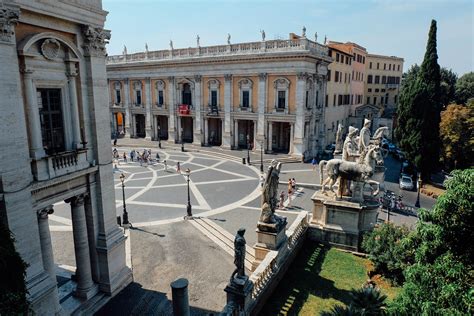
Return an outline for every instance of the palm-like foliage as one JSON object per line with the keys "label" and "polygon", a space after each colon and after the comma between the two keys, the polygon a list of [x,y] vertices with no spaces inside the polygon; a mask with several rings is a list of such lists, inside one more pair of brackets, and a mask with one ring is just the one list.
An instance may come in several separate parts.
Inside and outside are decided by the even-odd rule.
{"label": "palm-like foliage", "polygon": [[321,313],[321,316],[373,316],[386,315],[386,305],[385,301],[387,296],[380,293],[380,291],[372,287],[367,287],[359,289],[353,289],[350,294],[352,299],[351,303],[347,307],[339,305],[334,306],[329,312],[325,312]]}

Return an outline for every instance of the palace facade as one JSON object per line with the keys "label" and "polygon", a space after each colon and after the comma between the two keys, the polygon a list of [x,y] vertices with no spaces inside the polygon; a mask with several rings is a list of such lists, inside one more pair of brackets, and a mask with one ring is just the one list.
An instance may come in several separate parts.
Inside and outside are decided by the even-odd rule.
{"label": "palace facade", "polygon": [[[111,297],[132,281],[131,269],[126,265],[125,245],[126,237],[117,224],[113,176],[112,171],[109,120],[106,73],[105,68],[105,46],[111,33],[103,28],[107,12],[102,10],[101,0],[15,0],[6,2],[2,0],[0,4],[0,110],[2,121],[0,128],[0,220],[13,234],[17,251],[28,265],[25,281],[33,315],[91,314]],[[74,240],[75,267],[64,270],[54,258],[49,219],[54,212],[55,204],[65,202],[70,208],[70,214],[62,221],[69,223],[63,227]]]}
{"label": "palace facade", "polygon": [[331,61],[327,47],[301,36],[290,34],[290,40],[265,40],[264,35],[262,41],[214,46],[200,47],[198,42],[195,48],[175,49],[170,42],[170,49],[127,54],[125,49],[124,54],[107,57],[107,72],[109,87],[109,106],[111,115],[112,137],[140,137],[156,140],[167,140],[171,142],[186,142],[204,146],[221,146],[228,149],[247,148],[258,150],[263,146],[266,151],[288,153],[296,157],[312,157],[324,146],[324,107],[327,79],[327,67]]}

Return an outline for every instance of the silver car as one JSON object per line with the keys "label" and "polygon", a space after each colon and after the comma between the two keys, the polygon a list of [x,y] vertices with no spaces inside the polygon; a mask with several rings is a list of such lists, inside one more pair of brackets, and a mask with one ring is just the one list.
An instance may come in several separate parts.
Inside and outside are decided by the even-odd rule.
{"label": "silver car", "polygon": [[411,178],[411,177],[404,175],[403,175],[400,177],[399,184],[400,189],[406,190],[410,190],[410,191],[414,189],[414,184],[412,179]]}

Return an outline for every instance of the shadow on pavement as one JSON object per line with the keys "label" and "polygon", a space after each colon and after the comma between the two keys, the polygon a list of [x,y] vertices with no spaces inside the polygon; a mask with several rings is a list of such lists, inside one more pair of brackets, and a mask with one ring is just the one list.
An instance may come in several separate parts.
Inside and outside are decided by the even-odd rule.
{"label": "shadow on pavement", "polygon": [[162,234],[154,233],[141,228],[131,226],[130,229],[130,230],[134,230],[142,232],[153,235],[159,237],[166,237],[166,235]]}

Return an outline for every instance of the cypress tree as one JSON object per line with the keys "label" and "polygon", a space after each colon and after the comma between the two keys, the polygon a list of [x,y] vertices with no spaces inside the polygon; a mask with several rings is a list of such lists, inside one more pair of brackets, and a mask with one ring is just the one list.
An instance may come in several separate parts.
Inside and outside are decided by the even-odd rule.
{"label": "cypress tree", "polygon": [[430,174],[438,167],[440,145],[439,136],[439,128],[441,107],[440,94],[440,67],[437,61],[438,57],[437,50],[436,33],[437,29],[435,20],[432,20],[424,59],[416,78],[409,78],[404,84],[400,98],[400,103],[398,111],[398,127],[396,130],[396,136],[399,141],[399,145],[404,151],[407,158],[415,164],[421,173],[424,180],[428,180]]}

